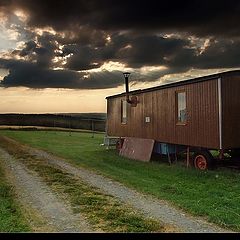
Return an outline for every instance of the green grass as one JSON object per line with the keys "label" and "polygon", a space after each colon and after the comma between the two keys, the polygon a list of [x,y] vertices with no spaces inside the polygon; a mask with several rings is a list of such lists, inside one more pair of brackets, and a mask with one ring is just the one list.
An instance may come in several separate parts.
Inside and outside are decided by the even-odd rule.
{"label": "green grass", "polygon": [[150,218],[146,218],[131,207],[126,204],[121,203],[112,196],[102,193],[96,188],[89,185],[77,178],[76,178],[71,174],[67,173],[56,167],[48,164],[48,161],[35,156],[29,155],[29,153],[19,144],[14,143],[5,139],[1,139],[1,146],[5,148],[11,155],[13,155],[22,162],[30,169],[35,171],[44,179],[46,183],[64,199],[68,198],[75,212],[82,212],[95,229],[106,232],[161,232],[165,231],[165,226],[160,222]]}
{"label": "green grass", "polygon": [[2,169],[0,165],[0,232],[26,232],[30,231],[30,227],[27,225],[26,220],[22,215],[22,213],[20,212],[18,204],[14,201],[15,196],[12,188],[6,181],[3,169]]}
{"label": "green grass", "polygon": [[85,133],[72,133],[72,136],[64,132],[45,132],[35,131],[31,132],[17,131],[1,131],[0,133],[35,147],[43,149],[62,157],[75,164],[95,170],[142,192],[153,195],[161,199],[165,199],[177,206],[195,215],[203,216],[210,221],[234,230],[240,231],[240,207],[239,203],[240,197],[240,173],[236,171],[225,170],[223,169],[204,172],[188,169],[180,165],[175,165],[169,166],[166,164],[153,162],[149,163],[140,162],[120,157],[114,150],[107,150],[100,145],[103,141],[103,134],[96,134],[95,138],[91,138],[91,134]]}

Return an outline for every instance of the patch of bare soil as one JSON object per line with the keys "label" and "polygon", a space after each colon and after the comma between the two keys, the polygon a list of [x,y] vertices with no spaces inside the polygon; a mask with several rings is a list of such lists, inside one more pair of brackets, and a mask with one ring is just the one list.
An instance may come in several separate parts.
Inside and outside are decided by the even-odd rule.
{"label": "patch of bare soil", "polygon": [[15,159],[4,150],[0,148],[0,156],[7,173],[7,175],[11,182],[15,186],[18,197],[18,200],[24,208],[24,211],[28,217],[30,226],[33,228],[33,231],[42,232],[92,232],[91,228],[84,218],[79,214],[72,214],[71,207],[57,197],[45,183],[35,174],[24,167],[25,166]]}

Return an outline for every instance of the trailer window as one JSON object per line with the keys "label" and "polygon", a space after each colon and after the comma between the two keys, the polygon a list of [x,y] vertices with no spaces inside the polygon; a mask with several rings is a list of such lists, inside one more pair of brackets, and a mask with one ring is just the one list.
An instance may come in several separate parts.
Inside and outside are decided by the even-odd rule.
{"label": "trailer window", "polygon": [[177,99],[176,97],[177,103],[177,122],[180,123],[186,123],[187,118],[186,111],[186,92],[177,92]]}
{"label": "trailer window", "polygon": [[125,100],[121,100],[121,122],[122,124],[126,124],[127,122],[127,101]]}

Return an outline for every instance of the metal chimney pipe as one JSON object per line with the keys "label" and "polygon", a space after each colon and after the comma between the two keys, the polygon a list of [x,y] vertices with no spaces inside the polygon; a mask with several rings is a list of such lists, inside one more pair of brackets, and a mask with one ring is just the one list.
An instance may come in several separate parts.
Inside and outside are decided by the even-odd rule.
{"label": "metal chimney pipe", "polygon": [[128,78],[130,74],[129,72],[125,72],[123,73],[125,80],[126,94],[126,100],[128,103],[132,103],[131,102],[129,98],[129,85]]}

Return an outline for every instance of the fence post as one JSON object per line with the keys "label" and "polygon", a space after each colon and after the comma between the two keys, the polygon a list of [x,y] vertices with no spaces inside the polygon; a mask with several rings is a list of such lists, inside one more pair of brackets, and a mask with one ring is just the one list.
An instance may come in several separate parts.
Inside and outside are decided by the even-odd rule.
{"label": "fence post", "polygon": [[[53,120],[54,133],[56,134],[56,129],[55,126],[56,128],[55,123],[55,118]],[[54,117],[56,116],[52,116]]]}
{"label": "fence post", "polygon": [[92,120],[92,138],[94,138],[94,120]]}
{"label": "fence post", "polygon": [[69,119],[69,136],[71,136],[71,127],[70,129],[71,125],[71,116]]}

